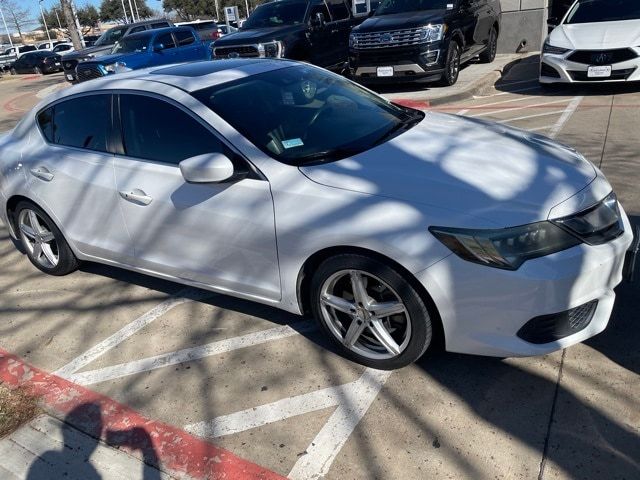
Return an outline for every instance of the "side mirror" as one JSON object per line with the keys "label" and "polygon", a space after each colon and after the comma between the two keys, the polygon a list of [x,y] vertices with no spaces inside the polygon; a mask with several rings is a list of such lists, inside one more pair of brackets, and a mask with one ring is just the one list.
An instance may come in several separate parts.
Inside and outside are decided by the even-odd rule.
{"label": "side mirror", "polygon": [[326,21],[323,13],[319,12],[312,18],[312,19],[311,23],[313,27],[318,28],[323,28],[325,25]]}
{"label": "side mirror", "polygon": [[188,183],[220,183],[228,181],[234,177],[234,166],[230,159],[225,155],[221,153],[212,153],[197,156],[186,159],[179,163],[179,167],[184,178]]}
{"label": "side mirror", "polygon": [[154,52],[157,53],[161,53],[165,48],[164,44],[160,43],[156,43],[158,44],[154,44],[153,49]]}

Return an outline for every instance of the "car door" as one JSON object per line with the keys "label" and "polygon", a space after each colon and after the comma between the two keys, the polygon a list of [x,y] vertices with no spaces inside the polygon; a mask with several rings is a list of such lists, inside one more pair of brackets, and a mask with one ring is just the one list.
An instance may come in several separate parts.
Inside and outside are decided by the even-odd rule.
{"label": "car door", "polygon": [[171,32],[167,32],[158,35],[153,42],[153,58],[152,65],[160,65],[174,63],[176,62],[176,45],[175,40]]}
{"label": "car door", "polygon": [[187,29],[178,30],[173,33],[176,41],[176,62],[183,62],[199,60],[204,60],[205,58],[206,49],[191,30]]}
{"label": "car door", "polygon": [[13,66],[12,66],[14,70],[18,73],[26,73],[29,68],[28,66],[29,60],[29,56],[25,57],[23,56],[14,62]]}
{"label": "car door", "polygon": [[354,25],[354,20],[347,5],[344,0],[325,0],[329,9],[331,17],[331,22],[327,24],[328,36],[328,41],[331,47],[329,54],[329,65],[332,66],[340,65],[348,60],[348,47],[349,37],[351,30]]}
{"label": "car door", "polygon": [[40,112],[37,119],[43,137],[42,141],[32,141],[30,145],[30,155],[25,157],[25,170],[30,177],[30,188],[42,206],[48,209],[69,240],[83,253],[87,255],[127,264],[134,263],[134,252],[132,242],[126,231],[123,218],[119,208],[119,198],[116,191],[113,169],[113,154],[109,152],[110,147],[112,95],[105,93],[78,96],[60,102]]}
{"label": "car door", "polygon": [[234,159],[237,169],[247,169],[248,164],[235,153],[205,124],[171,99],[150,94],[130,93],[119,96],[122,139],[122,154],[115,157],[115,176],[127,227],[134,241],[138,266],[144,269],[229,291],[276,300],[280,298],[280,281],[277,256],[273,205],[269,183],[255,174],[220,184],[191,184],[184,181],[178,163],[187,158],[207,153],[221,152]]}
{"label": "car door", "polygon": [[[310,28],[308,37],[310,45],[309,59],[313,64],[324,67],[330,66],[335,56],[336,47],[331,44],[331,37],[328,26],[331,21],[331,17],[325,2],[311,5],[309,18]],[[321,25],[316,22],[318,14],[321,14],[325,23]]]}

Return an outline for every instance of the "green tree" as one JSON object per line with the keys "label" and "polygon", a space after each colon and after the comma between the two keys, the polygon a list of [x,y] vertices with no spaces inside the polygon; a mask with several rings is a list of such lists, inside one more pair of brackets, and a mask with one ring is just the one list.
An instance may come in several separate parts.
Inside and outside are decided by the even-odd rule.
{"label": "green tree", "polygon": [[[124,23],[127,18],[131,21],[132,16],[129,7],[129,0],[125,0],[126,10],[126,15],[122,8],[122,0],[102,0],[100,7],[99,16],[102,21],[115,21]],[[154,16],[153,10],[146,5],[146,0],[136,0],[138,7],[138,12],[141,19]],[[130,2],[133,6],[133,0]],[[134,14],[136,12],[134,6]]]}
{"label": "green tree", "polygon": [[77,14],[79,22],[82,28],[83,35],[87,34],[90,30],[98,25],[100,20],[100,16],[99,12],[95,6],[91,5],[87,5],[77,9]]}

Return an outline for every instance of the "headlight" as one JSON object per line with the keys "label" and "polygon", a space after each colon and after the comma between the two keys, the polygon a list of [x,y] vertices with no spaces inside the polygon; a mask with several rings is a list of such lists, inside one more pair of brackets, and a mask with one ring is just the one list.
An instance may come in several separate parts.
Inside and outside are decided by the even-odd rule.
{"label": "headlight", "polygon": [[429,24],[430,25],[423,26],[420,30],[420,41],[433,42],[442,40],[443,37],[448,27],[444,24],[437,24],[433,25]]}
{"label": "headlight", "polygon": [[454,253],[464,260],[492,267],[511,270],[517,270],[525,261],[558,252],[579,245],[581,241],[561,228],[549,222],[542,222],[513,228],[488,230],[475,230],[432,227],[428,230]]}
{"label": "headlight", "polygon": [[545,42],[543,48],[543,53],[558,55],[562,55],[570,51],[570,49],[563,48],[554,46],[547,42]]}
{"label": "headlight", "polygon": [[132,69],[127,67],[125,62],[116,62],[115,63],[107,65],[104,67],[107,72],[112,73],[121,73],[129,71],[133,70]]}
{"label": "headlight", "polygon": [[356,35],[353,33],[352,32],[349,36],[349,47],[352,48],[354,47],[357,42]]}
{"label": "headlight", "polygon": [[596,205],[580,213],[564,218],[552,220],[552,222],[572,233],[583,240],[586,243],[592,245],[600,245],[608,242],[616,238],[624,233],[624,228],[616,195],[613,192],[602,201]]}
{"label": "headlight", "polygon": [[280,41],[272,41],[274,42],[262,43],[258,44],[258,48],[259,56],[265,58],[279,58],[283,57],[284,53],[284,44]]}

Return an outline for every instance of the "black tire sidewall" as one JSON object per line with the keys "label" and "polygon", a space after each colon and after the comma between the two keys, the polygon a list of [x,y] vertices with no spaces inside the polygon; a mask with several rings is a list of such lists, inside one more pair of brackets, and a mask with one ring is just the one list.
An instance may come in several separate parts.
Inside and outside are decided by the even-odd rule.
{"label": "black tire sidewall", "polygon": [[[451,86],[458,82],[457,81],[459,76],[460,68],[460,48],[458,44],[455,40],[451,40],[447,52],[447,59],[445,65],[445,72],[442,79],[443,84],[447,86]],[[450,66],[454,59],[454,55],[457,55],[458,60],[458,67],[456,77],[452,79],[449,75]]]}
{"label": "black tire sidewall", "polygon": [[486,50],[480,54],[480,58],[481,62],[486,63],[492,63],[495,59],[497,51],[497,46],[498,36],[495,27],[492,28],[490,35],[489,43]]}
{"label": "black tire sidewall", "polygon": [[[43,272],[51,275],[58,276],[66,275],[76,270],[79,266],[79,262],[67,242],[63,235],[55,223],[40,207],[33,203],[28,201],[21,201],[16,207],[14,217],[15,230],[19,237],[22,244],[31,263],[37,268]],[[22,235],[19,230],[18,221],[20,212],[25,209],[29,209],[34,211],[42,219],[53,234],[58,247],[58,254],[59,258],[58,263],[54,268],[47,268],[38,263],[29,252],[29,250],[22,240]]]}
{"label": "black tire sidewall", "polygon": [[[357,254],[342,254],[330,258],[321,263],[312,278],[310,291],[312,312],[324,332],[341,353],[346,357],[363,365],[383,370],[392,370],[401,368],[414,362],[420,358],[430,345],[432,337],[432,323],[426,304],[409,282],[395,269],[380,260]],[[326,324],[320,306],[320,295],[322,287],[327,278],[339,271],[349,269],[360,270],[375,275],[389,285],[399,295],[408,311],[412,330],[410,341],[405,350],[399,356],[389,359],[377,360],[366,357],[352,351],[343,345],[334,335]]]}

